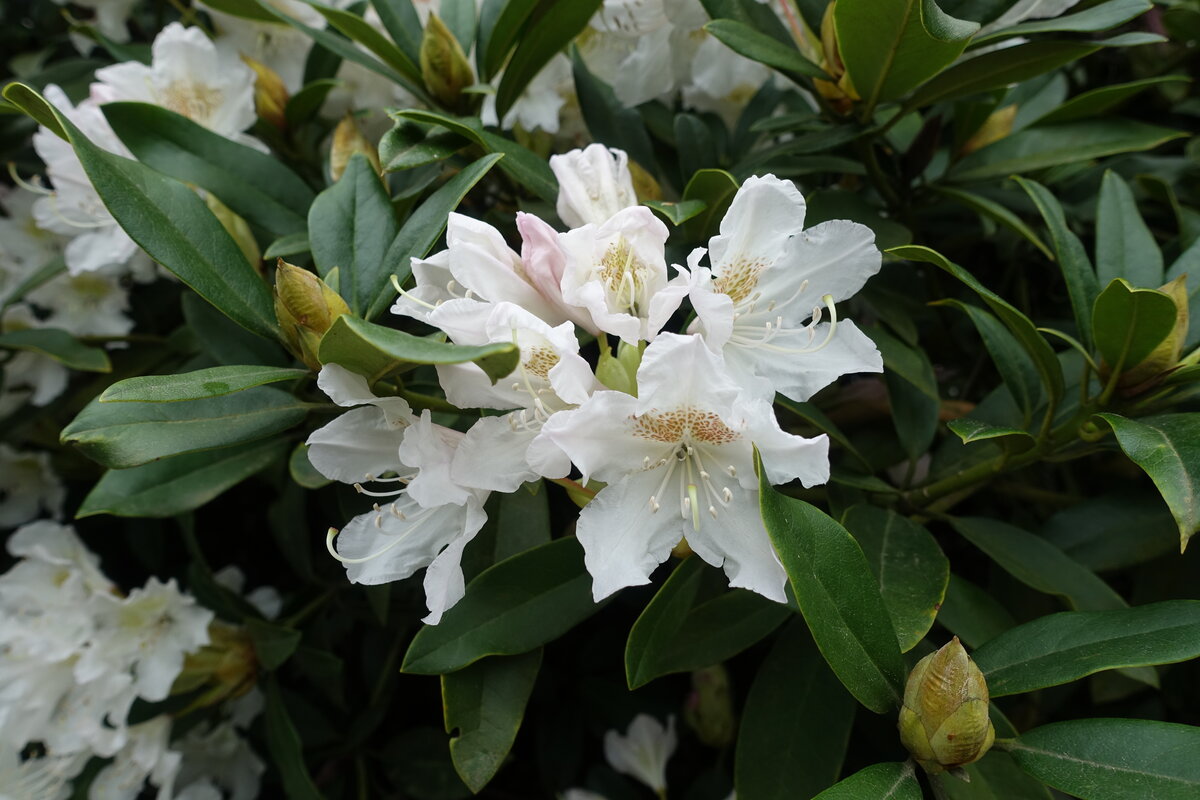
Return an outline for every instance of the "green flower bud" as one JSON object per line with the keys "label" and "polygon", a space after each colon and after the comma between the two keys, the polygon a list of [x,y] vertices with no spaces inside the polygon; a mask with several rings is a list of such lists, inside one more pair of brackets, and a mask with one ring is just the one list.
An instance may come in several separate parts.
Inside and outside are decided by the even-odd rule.
{"label": "green flower bud", "polygon": [[929,773],[934,774],[975,762],[983,756],[993,744],[995,733],[988,714],[989,694],[985,679],[955,636],[943,648],[919,661],[909,675],[898,723],[901,740],[917,762]]}
{"label": "green flower bud", "polygon": [[279,259],[276,272],[274,298],[276,315],[289,350],[312,369],[319,370],[321,366],[317,353],[321,339],[337,317],[351,312],[344,300],[314,273],[287,263]]}
{"label": "green flower bud", "polygon": [[233,239],[252,267],[263,276],[264,271],[260,248],[247,222],[221,202],[216,196],[208,192],[203,192],[203,199],[210,210]]}
{"label": "green flower bud", "polygon": [[171,695],[195,693],[193,700],[186,708],[178,712],[179,716],[244,694],[254,686],[261,666],[252,640],[247,629],[216,621],[209,625],[210,643],[186,655],[182,670],[172,686]]}
{"label": "green flower bud", "polygon": [[1119,391],[1123,396],[1130,397],[1139,395],[1158,385],[1179,364],[1189,327],[1189,300],[1186,276],[1181,276],[1158,289],[1174,301],[1177,315],[1174,329],[1151,353],[1137,365],[1128,366],[1118,380]]}
{"label": "green flower bud", "polygon": [[261,62],[242,54],[242,61],[256,73],[255,92],[255,105],[258,116],[280,129],[287,128],[286,108],[290,99],[290,95],[282,79],[277,72]]}
{"label": "green flower bud", "polygon": [[727,746],[733,742],[736,730],[736,723],[732,700],[728,672],[722,664],[692,672],[692,691],[687,698],[683,714],[686,724],[694,730],[700,741],[709,746],[719,748]]}
{"label": "green flower bud", "polygon": [[469,97],[464,98],[463,90],[475,83],[474,72],[460,44],[454,35],[436,15],[431,15],[426,25],[419,53],[420,66],[426,87],[435,98],[448,108],[455,110],[466,110],[461,107]]}

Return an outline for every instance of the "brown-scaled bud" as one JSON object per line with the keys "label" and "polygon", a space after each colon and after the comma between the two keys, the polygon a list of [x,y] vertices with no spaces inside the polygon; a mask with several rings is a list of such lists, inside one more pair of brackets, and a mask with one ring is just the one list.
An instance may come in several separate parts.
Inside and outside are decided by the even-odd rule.
{"label": "brown-scaled bud", "polygon": [[320,278],[310,271],[287,263],[279,258],[275,278],[274,302],[277,318],[290,351],[314,371],[322,367],[317,354],[321,338],[338,317],[351,312],[344,300]]}
{"label": "brown-scaled bud", "polygon": [[921,766],[930,773],[937,773],[975,762],[989,750],[994,740],[994,728],[989,716],[989,693],[984,677],[955,636],[944,647],[920,660],[909,675],[898,723],[901,741]]}
{"label": "brown-scaled bud", "polygon": [[475,82],[474,72],[458,40],[436,14],[431,14],[425,28],[419,52],[420,67],[426,87],[434,97],[446,107],[459,111],[464,99],[463,90]]}
{"label": "brown-scaled bud", "polygon": [[282,79],[277,72],[266,65],[243,54],[241,59],[256,73],[255,92],[255,105],[258,116],[280,129],[287,127],[286,108],[290,99],[290,95]]}
{"label": "brown-scaled bud", "polygon": [[332,180],[336,182],[340,179],[353,155],[360,154],[367,158],[376,173],[381,175],[382,169],[379,154],[375,145],[364,135],[355,118],[351,113],[347,113],[334,129],[330,157],[330,171]]}

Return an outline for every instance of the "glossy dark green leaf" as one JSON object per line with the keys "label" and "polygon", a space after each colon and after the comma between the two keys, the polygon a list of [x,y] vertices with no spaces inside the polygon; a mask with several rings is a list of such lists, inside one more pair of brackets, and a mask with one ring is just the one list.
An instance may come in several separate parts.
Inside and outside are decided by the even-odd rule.
{"label": "glossy dark green leaf", "polygon": [[1154,237],[1142,218],[1129,185],[1115,172],[1108,170],[1104,175],[1097,207],[1095,252],[1097,274],[1100,284],[1106,285],[1119,277],[1137,287],[1156,288],[1163,284],[1163,258]]}
{"label": "glossy dark green leaf", "polygon": [[48,357],[71,369],[85,371],[106,373],[112,371],[112,365],[107,353],[103,348],[85,345],[67,331],[55,328],[28,328],[8,331],[0,334],[0,349],[20,350],[34,352]]}
{"label": "glossy dark green leaf", "polygon": [[863,330],[873,339],[882,356],[894,427],[906,455],[911,459],[918,458],[927,451],[936,433],[940,406],[937,382],[932,364],[923,350],[911,347],[880,328]]}
{"label": "glossy dark green leaf", "polygon": [[922,526],[894,511],[867,505],[856,505],[846,512],[843,523],[860,545],[877,580],[902,652],[908,652],[921,641],[932,625],[944,598],[949,578],[949,563],[933,536]]}
{"label": "glossy dark green leaf", "polygon": [[444,132],[427,136],[419,129],[412,131],[409,126],[398,125],[385,133],[379,143],[379,154],[385,173],[406,170],[447,159],[468,145],[468,142],[456,133]]}
{"label": "glossy dark green leaf", "polygon": [[[968,780],[945,773],[931,778],[930,782],[939,784],[944,800],[1055,800],[1048,788],[1020,768],[1008,753],[993,748],[981,760],[962,768]],[[1012,736],[1015,732],[1004,732],[995,718],[995,705],[992,709],[997,739]]]}
{"label": "glossy dark green leaf", "polygon": [[727,171],[715,169],[698,170],[689,180],[682,195],[683,202],[698,200],[705,203],[706,209],[688,221],[683,229],[688,240],[699,241],[717,233],[718,226],[739,187],[737,180]]}
{"label": "glossy dark green leaf", "polygon": [[1108,30],[1124,23],[1151,9],[1150,0],[1107,0],[1084,10],[1045,19],[1032,20],[995,31],[981,37],[977,41],[982,42],[1046,32],[1096,32]]}
{"label": "glossy dark green leaf", "polygon": [[228,233],[195,192],[182,183],[134,161],[113,155],[91,143],[73,124],[29,88],[13,82],[4,89],[4,96],[42,123],[58,131],[71,143],[96,191],[125,232],[154,259],[241,326],[270,339],[276,338],[277,328],[270,292]]}
{"label": "glossy dark green leaf", "polygon": [[987,679],[989,690],[993,697],[1027,692],[1070,682],[1103,670],[1174,663],[1200,657],[1200,600],[1174,600],[1135,607],[1101,611],[1062,612],[1041,617],[1006,631],[977,649],[972,656]]}
{"label": "glossy dark green leaf", "polygon": [[572,47],[572,67],[575,89],[581,113],[593,140],[614,147],[625,150],[631,160],[653,175],[657,173],[658,167],[652,143],[644,121],[637,109],[628,107],[617,98],[612,88],[595,76],[588,68],[578,49]]}
{"label": "glossy dark green leaf", "polygon": [[492,778],[500,768],[516,737],[542,660],[542,650],[538,649],[519,655],[489,657],[441,678],[443,706],[446,732],[451,734],[450,751],[456,772],[472,792],[478,793]]}
{"label": "glossy dark green leaf", "polygon": [[[951,299],[937,303],[957,308],[966,313],[980,335],[984,345],[1003,382],[1004,387],[1012,396],[1027,422],[1044,397],[1037,369],[1029,355],[1013,335],[993,314],[976,306]],[[957,420],[958,426],[950,426],[961,437],[960,429],[976,438],[990,438],[982,435],[985,431],[967,420]]]}
{"label": "glossy dark green leaf", "polygon": [[381,22],[392,39],[404,52],[413,64],[419,64],[419,52],[423,31],[420,19],[411,0],[371,0],[371,4],[378,14]]}
{"label": "glossy dark green leaf", "polygon": [[1010,745],[1010,752],[1022,769],[1053,787],[1088,800],[1129,800],[1133,797],[1160,800],[1192,800],[1200,794],[1200,760],[1190,756],[1200,751],[1200,728],[1181,724],[1135,719],[1079,719],[1045,725],[1026,732]]}
{"label": "glossy dark green leaf", "polygon": [[445,613],[439,625],[423,627],[413,639],[404,658],[402,671],[419,674],[442,674],[458,670],[488,656],[522,654],[554,640],[601,608],[591,597],[591,577],[584,568],[582,548],[574,538],[563,538],[534,548],[500,562],[482,573],[467,585],[465,597]]}
{"label": "glossy dark green leaf", "polygon": [[222,396],[172,403],[103,403],[93,400],[61,432],[61,441],[78,447],[90,458],[106,466],[119,469],[136,466],[171,456],[224,447],[264,438],[298,424],[307,414],[307,405],[286,392],[266,386]]}
{"label": "glossy dark green leaf", "polygon": [[699,200],[689,200],[677,202],[666,202],[649,200],[642,203],[646,206],[659,213],[674,225],[678,226],[702,213],[707,207],[706,202]]}
{"label": "glossy dark green leaf", "polygon": [[304,761],[303,745],[285,705],[276,680],[272,675],[266,681],[266,695],[264,716],[266,741],[273,765],[278,771],[287,797],[291,800],[322,800],[322,795],[313,780]]}
{"label": "glossy dark green leaf", "polygon": [[790,614],[787,606],[775,603],[747,590],[737,589],[712,593],[714,575],[721,584],[725,580],[697,556],[686,559],[675,570],[635,622],[626,643],[625,666],[628,685],[633,690],[663,675],[696,670],[723,662],[759,641],[781,624]]}
{"label": "glossy dark green leaf", "polygon": [[971,37],[980,28],[977,23],[957,19],[943,12],[933,0],[848,0],[838,3],[833,14],[841,57],[857,91],[868,109],[874,108],[879,102],[899,98],[932,77],[951,64],[963,51]]}
{"label": "glossy dark green leaf", "polygon": [[1186,413],[1161,415],[1133,420],[1111,413],[1098,415],[1111,426],[1122,449],[1126,455],[1147,473],[1162,495],[1178,525],[1182,551],[1190,538],[1200,527],[1200,422],[1200,414]]}
{"label": "glossy dark green leaf", "polygon": [[876,580],[858,543],[841,525],[808,503],[783,495],[770,486],[765,474],[760,472],[761,510],[766,529],[788,576],[790,584],[819,649],[839,679],[861,703],[877,713],[889,712],[899,701],[905,673],[896,636]]}
{"label": "glossy dark green leaf", "polygon": [[911,762],[888,762],[869,766],[840,781],[816,796],[813,800],[922,800],[923,795]]}
{"label": "glossy dark green leaf", "polygon": [[[469,191],[486,175],[495,164],[508,159],[501,154],[491,154],[473,162],[436,190],[410,215],[389,245],[383,260],[387,276],[396,275],[399,281],[406,280],[411,273],[411,259],[424,257],[439,239],[446,226],[449,213],[455,210]],[[366,314],[368,320],[377,317],[394,299],[395,291],[386,284],[370,304]]]}
{"label": "glossy dark green leaf", "polygon": [[976,292],[992,311],[1005,325],[1031,357],[1052,402],[1057,402],[1066,389],[1060,364],[1053,350],[1028,318],[1009,303],[985,287],[966,270],[927,248],[913,245],[889,249],[889,253],[906,259],[934,264],[950,274]]}
{"label": "glossy dark green leaf", "polygon": [[1017,181],[1037,207],[1047,225],[1054,248],[1053,258],[1057,261],[1067,287],[1070,298],[1078,335],[1085,348],[1090,350],[1092,346],[1092,309],[1100,290],[1095,272],[1080,239],[1068,226],[1062,207],[1054,196],[1041,184],[1026,178],[1016,177]]}
{"label": "glossy dark green leaf", "polygon": [[1005,48],[974,57],[950,67],[920,87],[906,103],[905,108],[918,108],[937,102],[949,101],[1001,88],[1037,77],[1088,55],[1100,49],[1099,45],[1083,42],[1034,42]]}
{"label": "glossy dark green leaf", "polygon": [[424,86],[419,67],[407,54],[362,17],[351,12],[309,0],[302,0],[314,8],[335,28],[379,57],[381,61],[408,79],[405,83],[406,88],[413,86],[420,87]]}
{"label": "glossy dark green leaf", "polygon": [[1025,430],[1008,426],[999,426],[968,418],[961,418],[947,423],[947,427],[966,444],[978,441],[1001,439],[1005,439],[1004,445],[1024,450],[1032,447],[1035,442],[1034,437]]}
{"label": "glossy dark green leaf", "polygon": [[489,81],[499,72],[512,49],[526,20],[538,5],[538,0],[486,0],[480,14],[479,40],[476,58],[481,81]]}
{"label": "glossy dark green leaf", "polygon": [[1154,289],[1133,288],[1125,279],[1116,278],[1097,296],[1093,310],[1093,338],[1098,351],[1106,363],[1115,370],[1127,370],[1139,364],[1148,356],[1171,334],[1176,325],[1177,309],[1174,300],[1168,295]]}
{"label": "glossy dark green leaf", "polygon": [[179,299],[185,322],[201,352],[219,364],[233,366],[249,364],[277,366],[287,366],[295,363],[276,340],[268,340],[255,335],[226,317],[217,309],[194,293],[188,292]]}
{"label": "glossy dark green leaf", "polygon": [[217,134],[181,115],[162,107],[143,103],[121,102],[104,104],[103,111],[114,131],[139,161],[178,180],[204,188],[249,223],[277,237],[305,231],[307,211],[315,196],[308,185],[277,158]]}
{"label": "glossy dark green leaf", "polygon": [[282,258],[286,260],[293,256],[311,253],[311,247],[307,231],[291,234],[274,240],[262,254],[264,260],[272,262],[277,258]]}
{"label": "glossy dark green leaf", "polygon": [[1136,95],[1148,89],[1168,83],[1185,82],[1188,78],[1182,75],[1162,75],[1120,84],[1101,86],[1079,94],[1038,119],[1033,124],[1037,125],[1064,122],[1100,116],[1114,110]]}
{"label": "glossy dark green leaf", "polygon": [[296,650],[302,638],[302,631],[249,616],[242,622],[254,645],[255,654],[260,665],[267,670],[275,670],[286,662]]}
{"label": "glossy dark green leaf", "polygon": [[939,194],[954,200],[1008,228],[1042,251],[1049,258],[1053,258],[1052,252],[1035,232],[1018,216],[1003,205],[982,195],[953,187],[943,186],[930,187]]}
{"label": "glossy dark green leaf", "polygon": [[227,490],[279,460],[287,453],[288,443],[280,439],[269,439],[218,450],[187,454],[163,459],[132,468],[107,471],[87,495],[76,514],[79,518],[101,514],[128,517],[144,517],[163,518],[176,516],[203,506]]}
{"label": "glossy dark green leaf", "polygon": [[944,602],[936,620],[957,636],[969,647],[976,648],[1017,624],[1011,613],[1000,604],[990,593],[957,575],[952,573],[948,584]]}
{"label": "glossy dark green leaf", "polygon": [[1102,580],[1085,567],[1071,559],[1046,540],[1006,523],[994,519],[961,517],[952,519],[953,527],[1006,571],[1025,584],[1040,591],[1062,597],[1072,608],[1080,610],[1105,610],[1123,608],[1126,602]]}
{"label": "glossy dark green leaf", "polygon": [[310,120],[317,114],[329,93],[342,83],[338,80],[329,78],[311,81],[289,98],[284,110],[285,119],[289,125],[294,126],[299,125]]}
{"label": "glossy dark green leaf", "polygon": [[1149,150],[1185,135],[1180,131],[1127,119],[1102,119],[1060,123],[1025,129],[967,155],[952,168],[949,174],[950,179],[963,182],[990,180],[1060,165],[1081,162],[1119,153]]}
{"label": "glossy dark green leaf", "polygon": [[737,796],[749,800],[791,800],[811,797],[836,781],[846,751],[856,706],[822,658],[802,620],[796,619],[782,630],[772,650],[759,669],[748,695],[739,730],[734,771]]}
{"label": "glossy dark green leaf", "polygon": [[329,485],[332,481],[316,470],[308,456],[308,446],[301,441],[293,448],[288,460],[289,474],[297,484],[307,489],[314,490]]}
{"label": "glossy dark green leaf", "polygon": [[496,114],[502,119],[528,85],[549,61],[585,30],[589,21],[602,4],[602,0],[573,0],[569,3],[555,2],[541,2],[540,7],[545,10],[536,19],[536,24],[523,27],[515,49],[505,68],[496,93]]}
{"label": "glossy dark green leaf", "polygon": [[306,377],[310,374],[309,370],[248,365],[215,367],[180,374],[137,377],[120,381],[108,387],[98,398],[100,403],[123,402],[171,402],[192,400],[224,395],[267,384]]}
{"label": "glossy dark green leaf", "polygon": [[355,314],[362,315],[388,283],[391,272],[389,263],[385,257],[399,229],[388,194],[370,162],[362,155],[354,154],[338,182],[318,195],[309,211],[309,233],[313,256],[319,273],[324,278],[336,267],[339,277],[339,292]]}
{"label": "glossy dark green leaf", "polygon": [[1149,561],[1176,550],[1179,542],[1179,530],[1167,506],[1152,488],[1133,492],[1107,492],[1103,495],[1090,497],[1051,516],[1042,527],[1041,534],[1075,560],[1095,571],[1108,571],[1126,568]]}
{"label": "glossy dark green leaf", "polygon": [[405,366],[416,364],[447,364],[475,362],[494,382],[515,370],[520,353],[512,343],[499,343],[477,346],[462,346],[406,333],[343,314],[322,338],[319,354],[323,363],[336,363],[367,378],[371,384]]}
{"label": "glossy dark green leaf", "polygon": [[738,54],[777,70],[790,77],[801,76],[829,79],[824,71],[801,53],[794,45],[790,47],[771,36],[761,33],[749,25],[730,19],[715,19],[703,28]]}

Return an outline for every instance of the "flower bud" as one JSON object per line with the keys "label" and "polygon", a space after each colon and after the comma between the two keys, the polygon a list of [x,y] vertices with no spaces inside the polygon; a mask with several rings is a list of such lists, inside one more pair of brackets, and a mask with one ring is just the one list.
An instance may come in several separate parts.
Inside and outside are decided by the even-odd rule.
{"label": "flower bud", "polygon": [[846,70],[840,55],[840,49],[837,41],[834,17],[834,12],[837,4],[835,0],[826,7],[821,26],[821,56],[819,65],[833,80],[814,79],[814,86],[820,95],[828,100],[835,111],[842,114],[849,113],[854,102],[860,99]]}
{"label": "flower bud", "polygon": [[261,275],[265,274],[262,262],[261,250],[247,222],[221,202],[216,196],[208,192],[202,192],[206,205],[233,239],[249,263]]}
{"label": "flower bud", "polygon": [[692,672],[692,691],[687,698],[684,713],[684,720],[695,732],[700,741],[709,746],[717,748],[725,747],[733,742],[736,729],[736,724],[731,695],[728,672],[722,664]]}
{"label": "flower bud", "polygon": [[931,775],[975,762],[989,750],[994,740],[994,728],[989,717],[989,694],[985,679],[955,636],[944,648],[918,661],[908,679],[898,725],[901,741],[921,766]]}
{"label": "flower bud", "polygon": [[314,273],[279,260],[276,273],[274,298],[276,315],[289,350],[313,370],[320,370],[321,364],[317,356],[320,340],[337,317],[350,312],[346,302]]}
{"label": "flower bud", "polygon": [[463,90],[475,82],[474,73],[458,40],[437,15],[431,14],[426,25],[419,53],[420,66],[426,87],[434,97],[447,107],[454,110],[465,110],[459,107],[464,104]]}
{"label": "flower bud", "polygon": [[353,115],[348,112],[334,129],[330,158],[330,168],[331,178],[335,182],[340,179],[353,155],[360,154],[367,158],[376,173],[381,175],[382,169],[377,148],[362,132]]}
{"label": "flower bud", "polygon": [[638,204],[627,155],[624,151],[593,143],[582,150],[576,149],[565,154],[552,156],[548,161],[560,185],[555,211],[569,228],[577,228],[590,223],[601,225],[621,210]]}
{"label": "flower bud", "polygon": [[257,678],[259,663],[252,639],[246,629],[219,622],[210,623],[208,631],[210,642],[199,649],[186,654],[182,670],[172,686],[171,695],[177,695],[204,689],[181,714],[243,695],[252,688]]}
{"label": "flower bud", "polygon": [[286,109],[291,96],[279,74],[266,65],[248,56],[242,55],[242,61],[256,73],[255,90],[255,105],[258,116],[280,129],[287,128]]}
{"label": "flower bud", "polygon": [[1179,364],[1189,327],[1189,300],[1186,275],[1182,275],[1159,289],[1174,301],[1176,312],[1175,324],[1170,334],[1145,358],[1139,364],[1127,366],[1118,380],[1118,389],[1121,395],[1131,397],[1139,395],[1159,384]]}
{"label": "flower bud", "polygon": [[975,133],[961,146],[960,155],[969,154],[1009,136],[1012,132],[1015,119],[1018,108],[1017,104],[1010,104],[992,113],[988,117]]}

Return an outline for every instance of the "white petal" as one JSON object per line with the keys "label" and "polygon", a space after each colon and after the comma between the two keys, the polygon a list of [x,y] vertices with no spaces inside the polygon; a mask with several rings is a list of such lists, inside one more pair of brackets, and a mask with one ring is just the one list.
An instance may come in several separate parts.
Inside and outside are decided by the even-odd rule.
{"label": "white petal", "polygon": [[488,224],[453,212],[449,217],[446,236],[449,253],[449,267],[458,283],[482,299],[492,302],[510,301],[525,308],[543,319],[557,323],[562,321],[562,315],[522,276],[523,268],[520,257],[510,249],[500,233]]}
{"label": "white petal", "polygon": [[617,731],[609,731],[605,734],[604,743],[605,756],[610,765],[619,772],[632,776],[656,792],[662,794],[666,789],[666,765],[677,746],[674,717],[669,717],[665,727],[656,719],[646,714],[639,714],[632,722],[625,736],[621,736]]}
{"label": "white petal", "polygon": [[430,508],[446,504],[463,505],[473,496],[470,491],[454,482],[451,476],[451,467],[456,447],[464,436],[460,432],[432,423],[430,413],[427,409],[417,421],[406,430],[399,452],[402,461],[418,469],[418,473],[409,484],[407,493],[423,506]]}
{"label": "white petal", "polygon": [[457,603],[465,594],[465,583],[461,565],[461,560],[464,549],[482,527],[487,518],[479,502],[473,501],[467,505],[462,534],[452,540],[427,568],[424,585],[429,613],[422,621],[430,625],[438,624],[444,612]]}
{"label": "white petal", "polygon": [[[580,512],[577,527],[577,536],[585,552],[585,566],[593,578],[593,597],[597,602],[624,587],[649,583],[650,575],[657,566],[667,559],[672,549],[682,538],[683,519],[668,502],[656,512],[652,512],[649,500],[663,479],[663,467],[634,473],[606,486]],[[676,489],[667,493],[673,496],[677,494]]]}
{"label": "white petal", "polygon": [[738,404],[738,411],[747,421],[746,436],[758,449],[770,483],[774,485],[782,484],[798,478],[805,487],[823,484],[829,479],[828,437],[823,434],[810,439],[785,432],[781,429],[769,401],[745,398]]}
{"label": "white petal", "polygon": [[494,304],[473,299],[457,298],[442,303],[427,315],[426,321],[431,325],[442,329],[454,343],[462,345],[482,345],[489,341],[486,329],[487,322],[495,306]]}
{"label": "white petal", "polygon": [[[839,321],[828,344],[815,352],[783,354],[765,349],[727,345],[724,354],[731,366],[735,361],[744,361],[752,372],[766,379],[777,392],[798,401],[805,401],[843,375],[867,372],[878,373],[883,371],[882,359],[873,341],[859,330],[851,320]],[[769,343],[777,347],[801,350],[812,346],[808,335],[797,332],[778,336]],[[814,328],[812,342],[819,344],[827,337],[829,324],[820,324]]]}
{"label": "white petal", "polygon": [[758,491],[744,488],[734,491],[734,498],[728,505],[719,509],[716,519],[705,513],[700,514],[699,530],[689,529],[686,535],[689,546],[706,562],[724,570],[732,587],[748,589],[776,602],[786,603],[785,587],[787,576],[774,550],[761,518]]}
{"label": "white petal", "polygon": [[881,268],[881,253],[875,245],[874,233],[864,225],[844,220],[831,220],[804,231],[791,240],[786,254],[776,266],[763,274],[758,287],[766,298],[784,302],[795,294],[804,282],[808,281],[807,288],[786,308],[778,311],[788,324],[797,324],[807,319],[813,307],[820,305],[822,296],[829,293],[836,303],[852,296]]}
{"label": "white petal", "polygon": [[803,197],[792,182],[768,175],[748,178],[739,189],[720,225],[720,234],[711,240],[709,250],[714,274],[720,276],[730,267],[740,262],[760,262],[768,268],[783,255],[788,240],[802,231],[805,215],[806,205]]}
{"label": "white petal", "polygon": [[395,397],[380,398],[372,393],[365,378],[337,364],[325,364],[318,375],[318,385],[335,404],[345,407],[368,404],[377,406],[392,427],[398,429],[414,421],[410,406],[403,398]]}
{"label": "white petal", "polygon": [[550,157],[549,163],[557,179],[559,186],[556,209],[559,216],[568,227],[575,228],[589,223],[602,224],[623,208],[638,205],[628,165],[628,156],[624,151],[593,143],[586,148]]}
{"label": "white petal", "polygon": [[524,483],[539,476],[529,464],[525,456],[532,441],[539,435],[539,430],[511,424],[510,415],[500,417],[482,417],[469,429],[455,451],[451,468],[451,477],[456,483],[473,488],[512,493]]}
{"label": "white petal", "polygon": [[700,335],[662,334],[646,348],[638,372],[638,414],[655,409],[665,410],[688,406],[699,407],[727,418],[741,389],[729,374],[721,356],[711,352]]}
{"label": "white petal", "polygon": [[641,470],[647,458],[653,464],[667,454],[673,445],[635,436],[629,423],[630,418],[637,413],[638,400],[630,395],[613,391],[599,391],[577,409],[556,412],[543,424],[542,433],[566,453],[582,473],[585,483],[590,477],[612,483],[632,471]]}
{"label": "white petal", "polygon": [[367,475],[378,476],[391,471],[403,470],[399,454],[403,433],[389,425],[381,412],[372,406],[349,410],[315,431],[308,438],[308,457],[315,469],[327,478],[345,483],[367,482]]}

